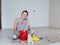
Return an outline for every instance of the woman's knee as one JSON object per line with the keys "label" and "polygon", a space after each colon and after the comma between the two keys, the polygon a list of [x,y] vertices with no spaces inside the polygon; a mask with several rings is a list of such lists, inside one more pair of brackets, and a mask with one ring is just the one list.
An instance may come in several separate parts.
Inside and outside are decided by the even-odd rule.
{"label": "woman's knee", "polygon": [[14,36],[13,34],[13,38],[14,40],[19,39],[19,36],[15,34]]}

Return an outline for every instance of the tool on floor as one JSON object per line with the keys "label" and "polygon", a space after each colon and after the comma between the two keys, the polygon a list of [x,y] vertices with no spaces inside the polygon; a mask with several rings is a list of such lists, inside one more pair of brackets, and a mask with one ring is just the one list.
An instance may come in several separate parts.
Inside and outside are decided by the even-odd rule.
{"label": "tool on floor", "polygon": [[32,38],[35,42],[36,41],[43,40],[45,38],[42,36],[33,35]]}
{"label": "tool on floor", "polygon": [[38,37],[35,35],[33,35],[32,38],[33,41],[39,41],[40,40],[39,37]]}
{"label": "tool on floor", "polygon": [[45,38],[41,36],[39,37],[41,41],[42,40]]}
{"label": "tool on floor", "polygon": [[31,34],[28,34],[28,43],[32,43],[33,45],[33,41],[31,35]]}

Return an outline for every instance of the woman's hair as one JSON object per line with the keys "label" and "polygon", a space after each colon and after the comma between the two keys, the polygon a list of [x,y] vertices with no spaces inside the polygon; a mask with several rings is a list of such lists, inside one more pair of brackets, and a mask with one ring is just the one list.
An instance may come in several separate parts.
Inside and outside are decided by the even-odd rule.
{"label": "woman's hair", "polygon": [[29,11],[25,10],[23,12],[22,10],[22,15],[25,11],[27,14],[28,17],[28,12]]}

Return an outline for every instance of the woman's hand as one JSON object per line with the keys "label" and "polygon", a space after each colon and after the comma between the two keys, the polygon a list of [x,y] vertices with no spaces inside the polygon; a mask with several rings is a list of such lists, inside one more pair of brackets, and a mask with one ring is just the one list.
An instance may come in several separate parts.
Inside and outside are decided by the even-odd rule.
{"label": "woman's hand", "polygon": [[16,34],[20,35],[19,31],[18,33],[17,31]]}

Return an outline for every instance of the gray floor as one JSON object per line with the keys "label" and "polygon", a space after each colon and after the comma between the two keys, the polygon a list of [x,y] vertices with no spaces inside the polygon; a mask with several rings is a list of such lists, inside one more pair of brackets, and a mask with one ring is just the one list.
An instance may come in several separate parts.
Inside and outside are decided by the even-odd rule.
{"label": "gray floor", "polygon": [[56,28],[46,27],[37,28],[36,26],[36,28],[32,28],[32,30],[34,30],[36,35],[40,37],[40,36],[44,37],[44,39],[39,41],[35,41],[34,44],[30,44],[23,42],[19,43],[19,40],[14,40],[16,41],[12,40],[13,29],[2,29],[2,32],[0,29],[0,45],[47,45],[48,44],[60,42],[60,29]]}

